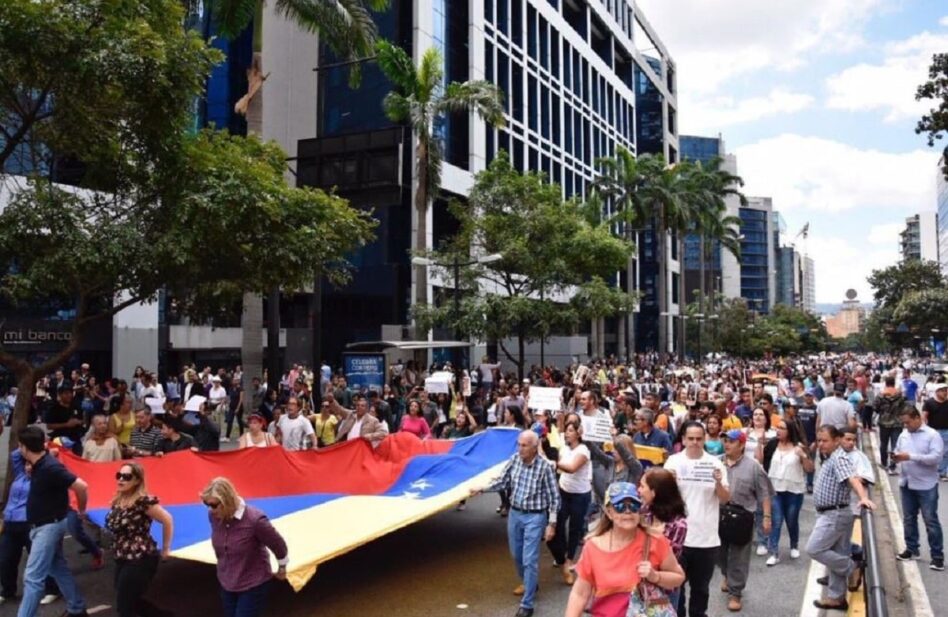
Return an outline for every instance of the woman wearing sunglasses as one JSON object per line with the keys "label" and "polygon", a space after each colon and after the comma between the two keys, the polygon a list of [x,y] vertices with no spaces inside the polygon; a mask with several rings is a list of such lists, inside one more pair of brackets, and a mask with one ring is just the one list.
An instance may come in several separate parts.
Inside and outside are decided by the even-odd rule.
{"label": "woman wearing sunglasses", "polygon": [[649,533],[640,512],[642,503],[635,485],[624,482],[614,482],[606,490],[604,514],[598,526],[586,543],[576,569],[577,579],[570,594],[565,617],[581,617],[591,597],[592,603],[590,610],[593,617],[625,617],[629,604],[630,594],[644,581],[666,590],[674,590],[684,582],[684,574],[677,562],[667,539],[659,533]]}
{"label": "woman wearing sunglasses", "polygon": [[[106,528],[112,533],[115,567],[116,609],[120,617],[160,614],[162,612],[143,597],[156,573],[159,560],[169,557],[173,534],[173,523],[171,515],[158,504],[158,498],[148,494],[145,485],[144,469],[138,463],[124,463],[116,473],[117,489],[110,510],[106,517]],[[160,553],[151,532],[152,521],[160,523],[162,527],[162,547]]]}
{"label": "woman wearing sunglasses", "polygon": [[[225,617],[254,617],[262,614],[271,580],[275,577],[280,580],[286,580],[287,546],[281,535],[274,529],[266,515],[260,510],[245,503],[229,480],[221,477],[212,480],[201,494],[202,501],[208,509],[211,526],[211,540],[217,559],[217,571]],[[277,573],[272,573],[268,549],[273,552],[279,562]]]}

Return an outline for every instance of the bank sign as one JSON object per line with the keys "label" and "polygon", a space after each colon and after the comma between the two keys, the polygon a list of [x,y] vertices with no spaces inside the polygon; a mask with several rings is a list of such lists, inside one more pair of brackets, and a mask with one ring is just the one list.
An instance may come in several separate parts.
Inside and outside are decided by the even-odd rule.
{"label": "bank sign", "polygon": [[343,367],[349,389],[355,391],[365,391],[374,390],[381,393],[386,379],[385,354],[368,354],[344,353],[343,358]]}
{"label": "bank sign", "polygon": [[[56,351],[62,349],[72,342],[72,321],[40,320],[0,319],[0,345],[9,352]],[[108,349],[111,342],[108,320],[100,320],[105,323],[96,322],[90,325],[79,349]]]}

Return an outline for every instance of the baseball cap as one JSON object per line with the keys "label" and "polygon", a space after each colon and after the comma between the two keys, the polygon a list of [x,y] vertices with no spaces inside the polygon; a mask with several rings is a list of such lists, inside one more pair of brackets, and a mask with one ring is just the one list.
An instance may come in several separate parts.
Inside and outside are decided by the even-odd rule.
{"label": "baseball cap", "polygon": [[606,496],[606,500],[614,506],[629,498],[640,505],[642,502],[635,485],[628,482],[614,482],[607,487]]}
{"label": "baseball cap", "polygon": [[745,433],[739,429],[732,429],[724,433],[724,438],[734,441],[738,441],[743,444],[745,444],[747,440],[747,437]]}
{"label": "baseball cap", "polygon": [[810,388],[805,390],[804,395],[807,396],[811,396],[815,397],[816,395],[816,389],[814,388]]}
{"label": "baseball cap", "polygon": [[948,388],[948,383],[943,382],[941,383],[936,383],[933,390],[937,391],[943,389]]}

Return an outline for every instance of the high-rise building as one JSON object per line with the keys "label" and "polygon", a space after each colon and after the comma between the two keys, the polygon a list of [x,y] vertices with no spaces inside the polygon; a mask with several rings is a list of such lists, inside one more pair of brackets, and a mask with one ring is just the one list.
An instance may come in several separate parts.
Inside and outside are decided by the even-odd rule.
{"label": "high-rise building", "polygon": [[[409,266],[409,251],[434,247],[458,228],[444,204],[449,197],[463,199],[472,186],[474,175],[492,161],[499,149],[507,150],[516,169],[543,172],[562,187],[564,197],[585,196],[596,173],[595,158],[613,155],[619,145],[637,154],[659,153],[672,163],[678,159],[675,69],[666,49],[633,2],[588,0],[479,0],[472,3],[441,0],[395,1],[377,19],[380,35],[404,47],[416,61],[432,46],[439,47],[445,60],[445,82],[486,78],[504,91],[506,124],[498,129],[469,114],[453,114],[435,128],[445,147],[441,198],[429,210],[427,247],[414,246],[415,211],[412,205],[415,169],[411,133],[385,119],[380,103],[390,86],[374,64],[364,66],[361,85],[355,92],[347,86],[348,72],[325,55],[320,58],[317,137],[299,141],[299,184],[335,188],[355,205],[373,208],[378,221],[377,240],[357,254],[354,281],[344,288],[323,287],[322,318],[334,328],[323,329],[324,355],[335,358],[349,341],[407,336],[415,270]],[[615,284],[643,292],[634,329],[623,318],[592,327],[593,352],[621,353],[630,338],[637,348],[667,349],[673,340],[671,331],[660,343],[656,243],[652,230],[638,231],[639,255],[629,273],[616,276]],[[677,300],[677,250],[668,242],[668,296]],[[454,285],[431,274],[427,298]],[[670,314],[678,311],[677,302],[667,302]]]}
{"label": "high-rise building", "polygon": [[[703,243],[699,235],[691,234],[685,238],[685,276],[686,302],[693,302],[702,282],[702,265],[705,296],[710,295],[712,290],[729,298],[740,297],[740,265],[736,257],[724,248],[718,241],[705,239]],[[716,158],[721,160],[721,168],[734,175],[738,175],[736,156],[726,153],[724,140],[719,136],[715,138],[683,135],[680,139],[682,160],[689,160],[707,164]],[[737,217],[740,209],[740,199],[732,195],[725,199],[726,215]],[[701,254],[702,246],[706,254],[702,263]]]}
{"label": "high-rise building", "polygon": [[802,276],[801,291],[802,295],[801,302],[801,308],[814,315],[816,310],[815,287],[815,265],[813,259],[808,256],[804,256],[802,260],[802,267],[801,278]]}
{"label": "high-rise building", "polygon": [[948,178],[945,177],[944,169],[945,161],[943,156],[938,165],[936,173],[937,220],[938,259],[943,274],[948,276]]}
{"label": "high-rise building", "polygon": [[740,207],[739,214],[741,221],[741,262],[740,266],[741,290],[740,296],[744,298],[751,309],[763,314],[768,313],[776,299],[776,251],[780,225],[770,197],[747,197],[747,205]]}
{"label": "high-rise building", "polygon": [[939,261],[938,215],[937,211],[927,211],[905,218],[906,226],[900,233],[900,247],[903,260],[924,260]]}
{"label": "high-rise building", "polygon": [[775,298],[777,303],[795,307],[813,313],[815,309],[815,280],[814,263],[812,258],[799,252],[794,245],[789,246],[781,246],[777,249],[776,272],[775,278],[776,282]]}

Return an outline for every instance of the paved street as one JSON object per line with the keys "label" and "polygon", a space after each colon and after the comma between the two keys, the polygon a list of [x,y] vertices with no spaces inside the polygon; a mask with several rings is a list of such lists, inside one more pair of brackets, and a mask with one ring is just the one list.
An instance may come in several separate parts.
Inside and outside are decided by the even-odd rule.
{"label": "paved street", "polygon": [[[499,498],[487,494],[470,502],[465,512],[448,511],[387,536],[323,565],[307,588],[296,594],[287,586],[279,586],[272,595],[269,615],[349,617],[394,614],[404,617],[465,616],[500,617],[516,613],[517,602],[511,591],[517,583],[507,551],[504,520],[494,513]],[[787,617],[799,615],[809,567],[809,559],[789,560],[787,539],[783,542],[784,560],[775,567],[766,568],[763,557],[753,557],[750,585],[742,614]],[[149,595],[180,616],[219,614],[214,567],[175,559],[163,565]],[[91,608],[103,615],[112,614],[111,564],[98,573],[88,570],[89,556],[79,555],[75,542],[67,541],[67,557]],[[569,591],[551,565],[549,553],[543,549],[540,574],[541,586],[536,617],[562,616]],[[712,584],[710,615],[726,615],[725,596],[718,591],[720,576],[716,574]],[[802,544],[812,528],[813,512],[809,497],[804,506],[801,522]],[[60,601],[41,610],[40,617],[59,616],[65,607]],[[0,606],[0,617],[16,614],[13,605]]]}

